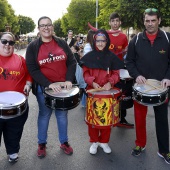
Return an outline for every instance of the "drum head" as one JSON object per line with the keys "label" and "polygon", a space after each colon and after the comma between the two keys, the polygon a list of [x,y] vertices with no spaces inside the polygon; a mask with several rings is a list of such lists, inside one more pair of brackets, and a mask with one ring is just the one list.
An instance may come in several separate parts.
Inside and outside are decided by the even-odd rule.
{"label": "drum head", "polygon": [[129,74],[128,70],[124,69],[120,69],[119,72],[121,80],[122,79],[128,79],[132,78]]}
{"label": "drum head", "polygon": [[95,92],[90,92],[88,93],[95,95],[93,94],[102,95],[110,95],[120,93],[120,90],[116,89],[110,89],[112,90],[107,90]]}
{"label": "drum head", "polygon": [[[133,88],[138,91],[145,94],[152,95],[160,94],[161,93],[167,91],[167,88],[165,88],[163,89],[161,85],[161,82],[156,80],[150,79],[146,80],[150,83],[148,84],[137,84],[136,82]],[[149,85],[150,84],[152,85]]]}
{"label": "drum head", "polygon": [[50,96],[55,97],[64,98],[73,96],[79,93],[79,88],[77,87],[71,87],[73,88],[69,90],[63,89],[62,88],[61,92],[55,92],[52,90],[51,89],[45,90],[45,93]]}
{"label": "drum head", "polygon": [[24,103],[26,99],[25,95],[19,92],[11,91],[7,91],[5,92],[0,92],[0,107],[4,107],[3,108],[7,107],[11,107],[19,105],[23,103],[23,101]]}

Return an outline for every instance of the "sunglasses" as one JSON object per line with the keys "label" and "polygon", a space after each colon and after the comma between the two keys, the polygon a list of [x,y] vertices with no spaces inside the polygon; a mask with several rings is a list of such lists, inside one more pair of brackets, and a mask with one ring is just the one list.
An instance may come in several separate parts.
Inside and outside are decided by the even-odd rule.
{"label": "sunglasses", "polygon": [[15,41],[10,41],[12,40],[9,41],[5,39],[1,39],[1,43],[5,45],[8,43],[11,47],[12,46],[15,44]]}
{"label": "sunglasses", "polygon": [[149,8],[145,10],[146,13],[153,12],[158,12],[158,10],[154,8]]}

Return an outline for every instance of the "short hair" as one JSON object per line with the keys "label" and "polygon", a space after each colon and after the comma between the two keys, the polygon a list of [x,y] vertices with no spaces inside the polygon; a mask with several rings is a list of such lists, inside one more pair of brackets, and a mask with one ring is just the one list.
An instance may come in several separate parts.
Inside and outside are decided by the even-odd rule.
{"label": "short hair", "polygon": [[42,19],[49,19],[51,22],[52,24],[52,20],[47,16],[43,16],[39,18],[38,23],[38,27],[39,25],[39,24]]}
{"label": "short hair", "polygon": [[14,41],[15,41],[15,37],[14,34],[13,34],[10,32],[3,32],[1,33],[0,34],[0,39],[1,39],[3,35],[7,34],[11,35]]}
{"label": "short hair", "polygon": [[121,18],[119,14],[115,12],[111,14],[109,18],[109,21],[116,18],[120,18],[118,19],[121,20]]}
{"label": "short hair", "polygon": [[68,35],[70,31],[71,32],[73,33],[73,31],[72,30],[68,30],[67,34],[68,32]]}
{"label": "short hair", "polygon": [[156,15],[159,20],[160,16],[161,18],[159,10],[155,8],[148,8],[144,11],[143,15],[143,19],[144,19],[146,14],[151,15],[149,16],[153,16]]}

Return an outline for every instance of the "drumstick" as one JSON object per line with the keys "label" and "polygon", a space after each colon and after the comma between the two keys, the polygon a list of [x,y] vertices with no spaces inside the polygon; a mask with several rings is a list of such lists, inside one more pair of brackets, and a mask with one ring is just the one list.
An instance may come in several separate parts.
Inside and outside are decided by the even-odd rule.
{"label": "drumstick", "polygon": [[94,92],[106,90],[103,88],[99,88],[97,89],[91,89],[86,91],[87,93],[90,92]]}
{"label": "drumstick", "polygon": [[155,89],[156,88],[153,88],[149,89],[144,91],[144,92],[148,92]]}
{"label": "drumstick", "polygon": [[151,84],[148,82],[146,82],[146,84],[154,88],[162,91],[163,89]]}

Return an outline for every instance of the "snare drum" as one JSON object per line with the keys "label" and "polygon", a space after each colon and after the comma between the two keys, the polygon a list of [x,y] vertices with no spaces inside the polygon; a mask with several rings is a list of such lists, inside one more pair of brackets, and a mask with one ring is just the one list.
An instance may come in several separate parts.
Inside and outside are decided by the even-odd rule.
{"label": "snare drum", "polygon": [[121,108],[123,109],[127,109],[133,107],[132,91],[133,81],[133,79],[129,74],[128,70],[124,69],[120,69],[119,72],[120,77],[120,81],[117,85],[116,87],[120,88],[121,90],[122,88],[122,93]]}
{"label": "snare drum", "polygon": [[80,97],[79,88],[77,87],[71,87],[73,88],[69,90],[63,89],[62,88],[61,92],[55,92],[51,89],[45,89],[44,93],[45,101],[45,105],[50,108],[52,109],[63,110],[69,110],[74,108],[79,105],[80,101]]}
{"label": "snare drum", "polygon": [[[150,106],[156,106],[160,105],[164,103],[168,97],[168,90],[167,88],[163,89],[161,86],[161,82],[153,79],[149,79],[152,84],[152,86],[151,86],[147,84],[139,84],[135,83],[133,87],[133,99],[137,101],[139,103],[143,105]],[[158,88],[153,88],[156,87]]]}
{"label": "snare drum", "polygon": [[87,100],[87,104],[85,120],[88,125],[91,125],[97,128],[102,129],[107,128],[112,126],[116,126],[116,125],[119,121],[119,101],[121,96],[121,92],[119,89],[115,88],[110,90],[109,91],[87,92],[88,95]]}
{"label": "snare drum", "polygon": [[22,115],[27,108],[27,99],[25,95],[19,92],[11,91],[7,91],[3,92],[0,92],[0,118],[5,119],[13,118],[18,116]]}

